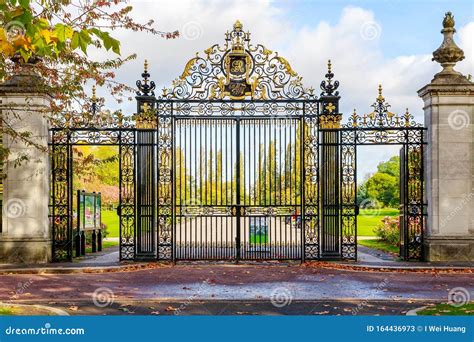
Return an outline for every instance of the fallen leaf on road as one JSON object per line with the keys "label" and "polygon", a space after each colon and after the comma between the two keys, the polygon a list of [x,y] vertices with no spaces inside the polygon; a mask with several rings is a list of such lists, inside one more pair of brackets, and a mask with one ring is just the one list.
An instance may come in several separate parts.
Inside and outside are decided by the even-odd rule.
{"label": "fallen leaf on road", "polygon": [[158,311],[153,311],[149,314],[155,315],[159,315],[161,313]]}
{"label": "fallen leaf on road", "polygon": [[73,311],[77,311],[79,309],[78,306],[71,306],[70,305],[69,310]]}

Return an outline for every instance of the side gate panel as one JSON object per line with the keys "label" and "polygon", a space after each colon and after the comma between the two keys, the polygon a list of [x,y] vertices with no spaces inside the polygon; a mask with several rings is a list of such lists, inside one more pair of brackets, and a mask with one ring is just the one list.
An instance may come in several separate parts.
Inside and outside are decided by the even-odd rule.
{"label": "side gate panel", "polygon": [[174,163],[173,159],[174,153],[173,148],[174,142],[174,120],[171,116],[158,114],[157,137],[157,228],[158,232],[157,237],[157,254],[158,260],[174,260],[173,244],[174,208],[173,167]]}
{"label": "side gate panel", "polygon": [[136,130],[136,204],[137,214],[136,219],[135,254],[135,259],[146,260],[151,260],[156,259],[156,185],[156,154],[157,150],[156,145],[156,129],[148,129],[146,130]]}
{"label": "side gate panel", "polygon": [[135,256],[135,152],[135,131],[131,130],[121,132],[121,136],[119,148],[119,163],[120,167],[119,180],[119,186],[120,190],[119,195],[120,236],[120,260],[133,260]]}
{"label": "side gate panel", "polygon": [[303,205],[304,253],[304,259],[309,260],[314,260],[319,258],[319,230],[320,232],[319,220],[319,165],[318,124],[317,117],[304,118],[303,145],[303,175],[304,179],[303,186],[304,195],[302,200]]}
{"label": "side gate panel", "polygon": [[325,129],[321,131],[320,152],[320,169],[321,213],[320,254],[321,259],[336,259],[341,257],[341,242],[340,219],[340,160],[339,131],[334,129]]}
{"label": "side gate panel", "polygon": [[423,130],[415,130],[408,130],[408,142],[406,154],[406,195],[407,205],[406,215],[407,249],[407,260],[423,260],[424,211],[424,183],[423,160]]}
{"label": "side gate panel", "polygon": [[356,132],[352,130],[341,130],[340,176],[341,192],[340,224],[341,226],[341,255],[343,259],[357,260],[357,219],[358,211],[357,200],[356,163],[357,157],[356,136]]}
{"label": "side gate panel", "polygon": [[400,173],[400,182],[399,186],[400,190],[400,201],[399,216],[400,238],[400,257],[407,261],[408,258],[408,245],[407,222],[407,208],[406,204],[407,202],[406,197],[407,193],[406,172],[407,174],[406,165],[406,148],[405,146],[400,149],[399,153]]}
{"label": "side gate panel", "polygon": [[72,233],[72,146],[70,143],[70,137],[69,132],[61,132],[51,131],[51,138],[52,143],[50,147],[51,161],[51,179],[52,183],[51,190],[50,213],[50,222],[52,230],[53,241],[52,246],[52,253],[53,261],[72,261],[72,255],[73,244]]}

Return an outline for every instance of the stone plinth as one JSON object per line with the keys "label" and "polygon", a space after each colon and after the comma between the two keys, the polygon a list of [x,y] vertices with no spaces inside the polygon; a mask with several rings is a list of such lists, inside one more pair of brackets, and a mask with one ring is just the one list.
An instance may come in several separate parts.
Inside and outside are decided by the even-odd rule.
{"label": "stone plinth", "polygon": [[[1,113],[6,123],[17,132],[30,132],[31,136],[27,138],[36,146],[31,145],[19,138],[5,133],[3,139],[4,146],[10,149],[10,154],[7,162],[4,166],[5,179],[4,186],[2,225],[2,231],[0,235],[0,262],[17,263],[45,263],[51,261],[51,234],[48,216],[49,190],[48,124],[47,117],[49,113],[49,95],[39,92],[38,87],[39,77],[32,75],[19,75],[0,86]],[[25,156],[29,158],[18,166],[17,161]]]}
{"label": "stone plinth", "polygon": [[424,100],[425,125],[428,129],[428,144],[425,155],[425,176],[427,193],[428,209],[427,229],[425,235],[425,254],[428,261],[474,261],[474,121],[474,84],[458,73],[454,72],[448,73],[444,71],[438,74],[431,83],[419,90],[418,94]]}

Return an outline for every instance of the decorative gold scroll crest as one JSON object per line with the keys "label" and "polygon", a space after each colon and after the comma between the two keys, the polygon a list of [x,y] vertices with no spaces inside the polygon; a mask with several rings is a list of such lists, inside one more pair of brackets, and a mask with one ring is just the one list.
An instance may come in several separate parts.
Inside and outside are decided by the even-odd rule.
{"label": "decorative gold scroll crest", "polygon": [[228,96],[232,99],[237,100],[243,99],[247,96],[253,96],[252,88],[253,89],[249,79],[251,64],[251,57],[245,52],[236,51],[238,52],[231,51],[225,58],[224,64],[226,67],[226,75],[227,73],[226,83],[224,86],[224,92],[223,96]]}
{"label": "decorative gold scroll crest", "polygon": [[253,45],[250,40],[250,33],[243,31],[243,25],[237,20],[232,29],[225,34],[225,45],[216,44],[204,50],[204,56],[197,54],[187,62],[183,71],[179,77],[173,81],[172,86],[159,98],[163,100],[215,100],[227,98],[234,100],[250,99],[259,100],[284,99],[317,99],[313,89],[303,87],[302,79],[292,68],[289,62],[284,58],[260,44]]}

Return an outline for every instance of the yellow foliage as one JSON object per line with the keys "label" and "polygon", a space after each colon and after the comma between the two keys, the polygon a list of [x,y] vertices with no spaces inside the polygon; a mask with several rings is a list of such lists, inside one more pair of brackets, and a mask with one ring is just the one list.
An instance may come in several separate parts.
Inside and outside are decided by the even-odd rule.
{"label": "yellow foliage", "polygon": [[15,49],[8,40],[7,35],[4,29],[2,28],[0,28],[0,53],[1,53],[7,56],[11,56],[14,54],[15,50]]}
{"label": "yellow foliage", "polygon": [[32,46],[31,45],[31,39],[22,35],[20,36],[19,36],[14,40],[13,41],[13,46],[17,48],[22,48],[26,51],[27,51],[31,50]]}

